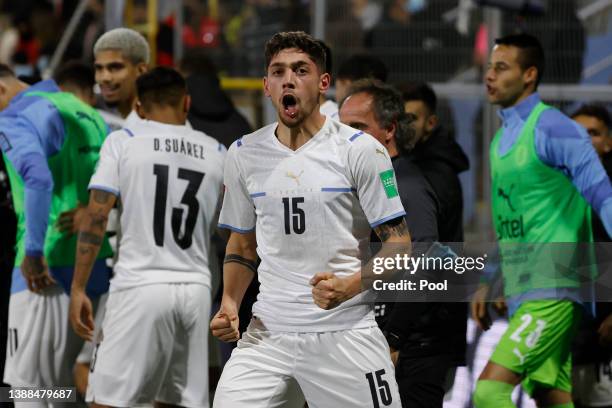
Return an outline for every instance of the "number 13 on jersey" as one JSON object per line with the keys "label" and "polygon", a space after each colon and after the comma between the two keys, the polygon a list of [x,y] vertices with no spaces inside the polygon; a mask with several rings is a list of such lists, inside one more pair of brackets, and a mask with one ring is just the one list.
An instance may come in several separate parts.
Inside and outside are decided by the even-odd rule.
{"label": "number 13 on jersey", "polygon": [[[184,208],[172,208],[171,222],[173,237],[178,246],[183,249],[188,249],[192,244],[192,238],[194,230],[200,210],[200,205],[197,199],[197,194],[205,174],[203,173],[183,168],[178,168],[178,178],[187,181],[188,183],[180,202],[187,207],[187,215],[185,218],[185,224],[182,236],[180,235],[183,218]],[[166,209],[168,196],[169,169],[169,165],[154,164],[153,172],[156,177],[156,186],[153,223],[154,238],[157,246],[163,247],[164,243]]]}

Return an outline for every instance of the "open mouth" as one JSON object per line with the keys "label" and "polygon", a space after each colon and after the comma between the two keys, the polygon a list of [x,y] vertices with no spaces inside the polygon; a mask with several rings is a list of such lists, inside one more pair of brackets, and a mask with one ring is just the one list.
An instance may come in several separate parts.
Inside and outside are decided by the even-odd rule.
{"label": "open mouth", "polygon": [[298,111],[297,104],[297,100],[294,95],[289,94],[282,96],[282,102],[284,109],[285,112],[289,117],[294,118],[297,116]]}

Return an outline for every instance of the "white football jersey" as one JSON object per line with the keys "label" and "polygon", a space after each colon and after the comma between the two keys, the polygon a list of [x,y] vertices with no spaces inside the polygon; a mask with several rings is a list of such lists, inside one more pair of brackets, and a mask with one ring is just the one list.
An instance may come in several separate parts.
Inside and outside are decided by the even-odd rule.
{"label": "white football jersey", "polygon": [[314,304],[309,280],[318,272],[332,272],[342,277],[360,271],[362,260],[369,258],[369,240],[371,228],[391,219],[405,215],[397,190],[393,169],[386,149],[372,137],[326,117],[325,124],[311,140],[295,151],[283,145],[275,135],[276,124],[269,125],[235,142],[229,149],[224,172],[225,193],[219,226],[239,232],[256,230],[257,252],[262,261],[257,272],[261,290],[252,312],[268,329],[276,331],[317,332],[369,327],[375,324],[371,306],[361,294],[331,310],[323,310]]}
{"label": "white football jersey", "polygon": [[96,171],[90,182],[89,188],[108,191],[118,195],[120,202],[120,223],[122,232],[117,263],[114,268],[114,276],[111,282],[111,291],[152,283],[200,283],[210,286],[208,247],[214,227],[222,186],[222,170],[226,149],[219,142],[203,133],[185,127],[144,120],[139,123],[133,121],[130,127],[111,133],[104,142]]}
{"label": "white football jersey", "polygon": [[320,107],[320,113],[331,118],[335,120],[339,120],[338,117],[338,104],[335,102],[331,100],[326,100]]}

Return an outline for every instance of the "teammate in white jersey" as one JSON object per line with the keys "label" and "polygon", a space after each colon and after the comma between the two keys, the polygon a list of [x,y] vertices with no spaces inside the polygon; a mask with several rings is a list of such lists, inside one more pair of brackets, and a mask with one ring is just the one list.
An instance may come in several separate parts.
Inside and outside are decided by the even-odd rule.
{"label": "teammate in white jersey", "polygon": [[324,50],[313,38],[302,32],[276,33],[266,45],[266,72],[263,88],[277,110],[279,121],[241,138],[229,148],[224,174],[225,194],[219,225],[231,230],[224,268],[224,290],[221,308],[211,322],[212,333],[225,342],[239,339],[237,312],[245,290],[254,276],[257,254],[262,259],[257,274],[261,284],[251,323],[225,367],[215,394],[214,406],[221,408],[261,407],[300,406],[300,401],[288,401],[287,391],[299,385],[310,407],[401,407],[388,346],[374,319],[373,308],[361,292],[361,266],[369,251],[368,245],[371,228],[375,229],[383,242],[394,242],[406,247],[410,242],[390,160],[385,148],[372,137],[321,115],[319,97],[329,86],[330,76],[325,71]]}
{"label": "teammate in white jersey", "polygon": [[214,139],[184,126],[190,102],[184,79],[174,70],[160,67],[138,77],[138,113],[144,120],[133,127],[113,132],[103,146],[98,167],[90,183],[91,199],[79,235],[76,270],[72,288],[70,317],[75,331],[84,338],[91,338],[94,330],[90,303],[83,290],[90,273],[92,259],[97,253],[108,215],[116,200],[120,200],[122,237],[101,333],[98,339],[87,394],[87,401],[106,406],[129,406],[154,400],[161,403],[192,407],[208,407],[207,350],[207,327],[211,299],[208,248],[222,187],[222,171],[225,148]]}

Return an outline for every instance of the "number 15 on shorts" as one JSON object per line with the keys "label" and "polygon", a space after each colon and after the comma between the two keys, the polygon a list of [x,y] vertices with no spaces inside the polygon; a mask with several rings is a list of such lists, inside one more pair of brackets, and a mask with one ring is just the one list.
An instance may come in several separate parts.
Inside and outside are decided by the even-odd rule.
{"label": "number 15 on shorts", "polygon": [[381,369],[374,372],[366,373],[365,376],[369,384],[370,389],[374,408],[380,408],[382,403],[382,406],[389,406],[392,402],[392,396],[389,384],[383,377],[385,374],[385,370]]}

